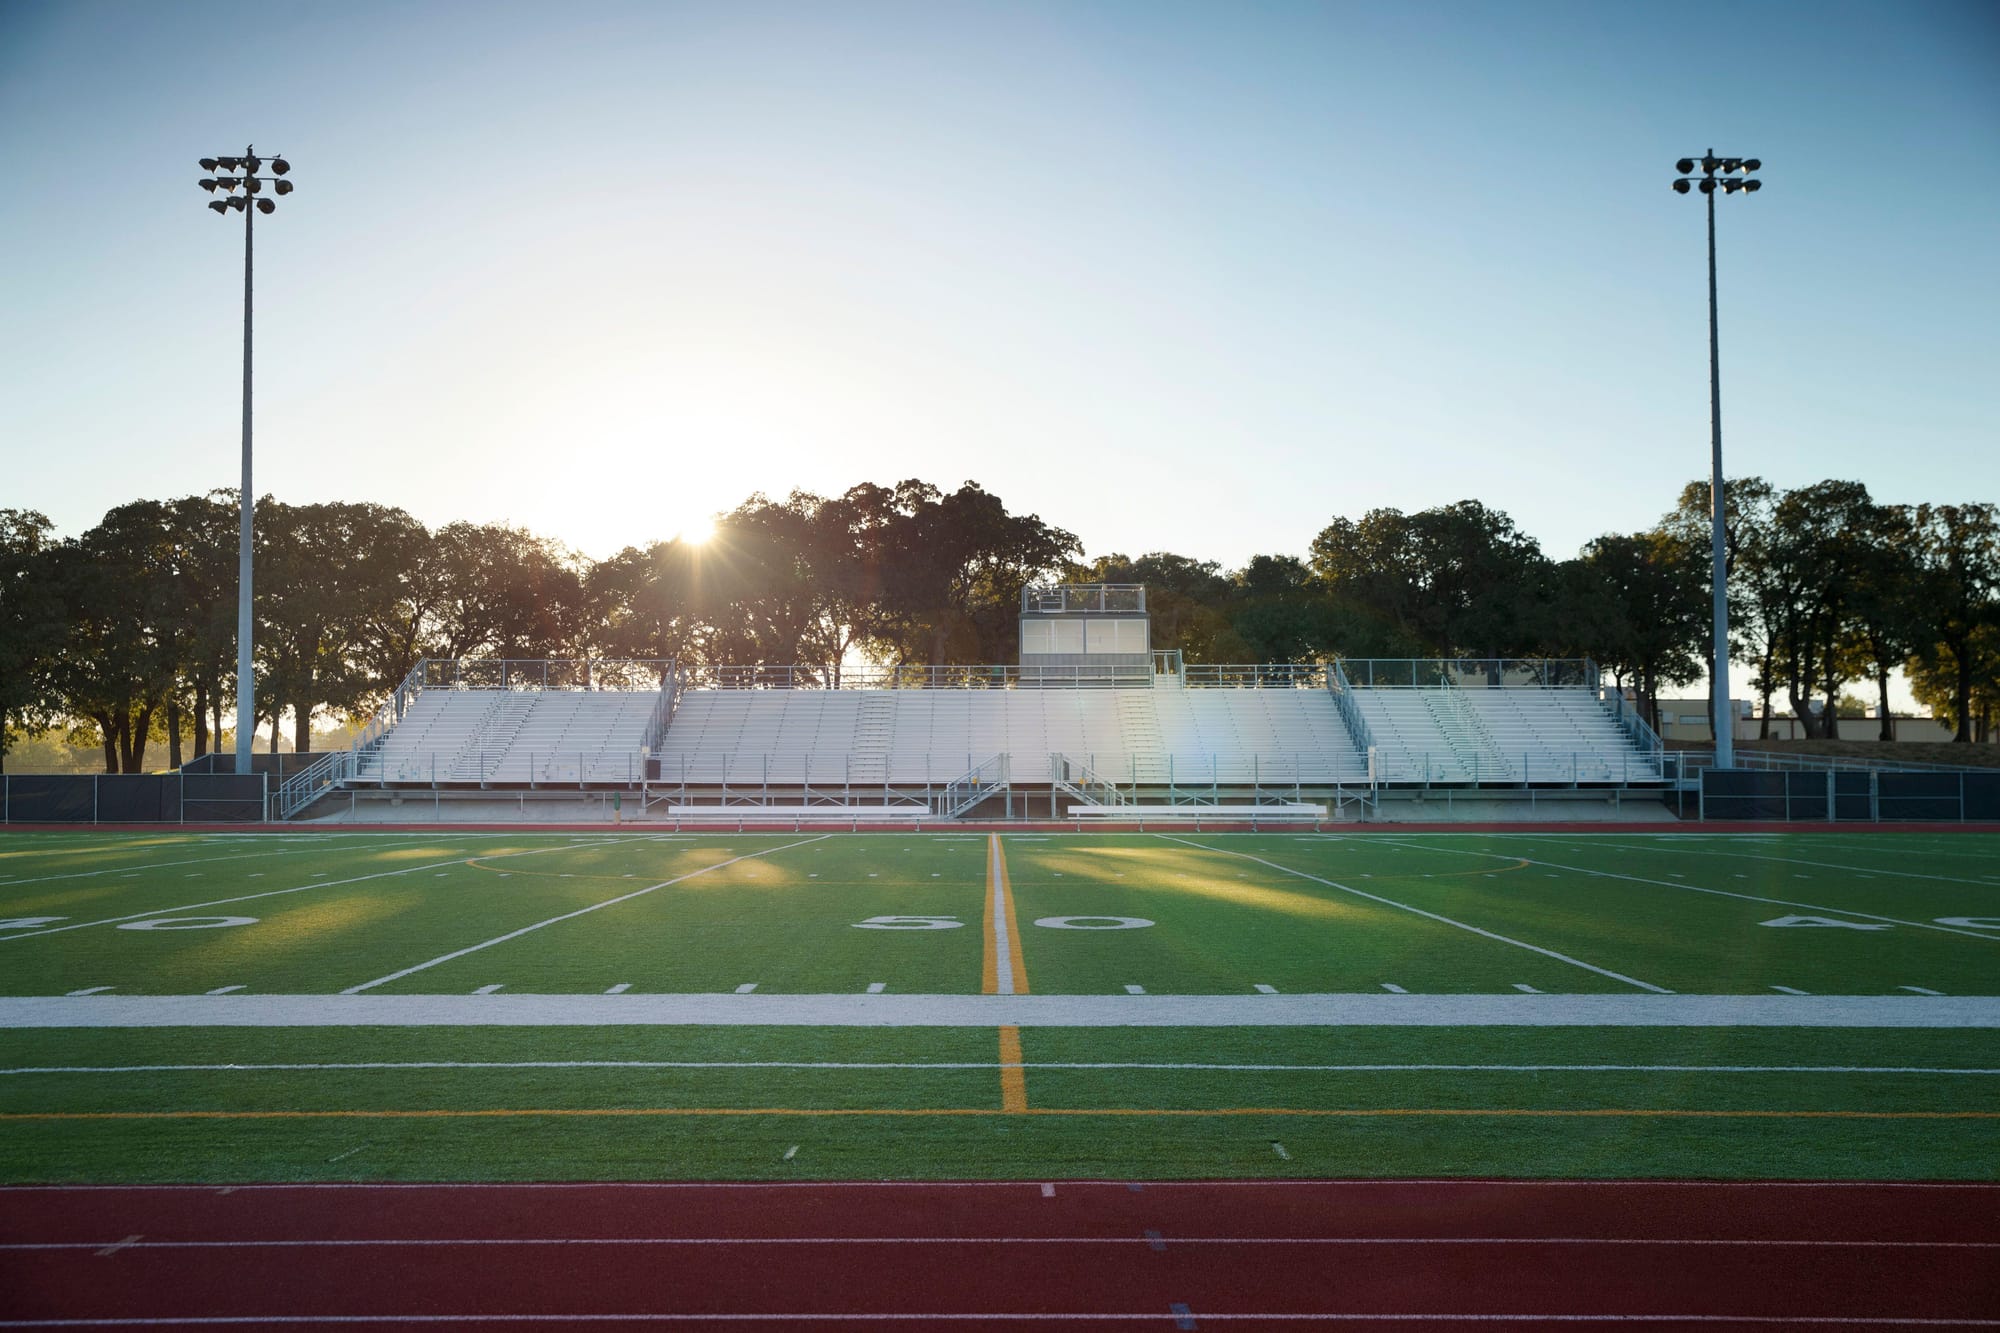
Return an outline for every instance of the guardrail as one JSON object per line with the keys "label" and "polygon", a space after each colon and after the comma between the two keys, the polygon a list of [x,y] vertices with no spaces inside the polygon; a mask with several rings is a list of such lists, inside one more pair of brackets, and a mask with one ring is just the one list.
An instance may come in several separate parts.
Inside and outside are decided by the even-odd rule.
{"label": "guardrail", "polygon": [[1354,686],[1366,688],[1597,688],[1602,675],[1598,665],[1591,659],[1508,658],[1418,659],[1343,658],[1342,663],[1346,676]]}
{"label": "guardrail", "polygon": [[996,754],[948,785],[933,805],[934,813],[943,818],[955,818],[982,802],[1008,790],[1008,755]]}
{"label": "guardrail", "polygon": [[520,659],[462,658],[427,658],[418,665],[426,688],[477,689],[510,689],[528,691],[573,690],[599,690],[641,692],[660,688],[675,665],[675,659]]}
{"label": "guardrail", "polygon": [[1358,749],[1366,754],[1374,747],[1372,730],[1352,696],[1352,686],[1346,675],[1343,664],[1336,659],[1329,672],[1326,686]]}

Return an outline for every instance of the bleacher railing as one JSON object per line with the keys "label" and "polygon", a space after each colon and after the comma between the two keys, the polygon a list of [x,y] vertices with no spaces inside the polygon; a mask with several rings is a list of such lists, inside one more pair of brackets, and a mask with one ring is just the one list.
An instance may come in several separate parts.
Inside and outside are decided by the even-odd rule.
{"label": "bleacher railing", "polygon": [[943,818],[955,818],[981,803],[1008,790],[1008,755],[996,754],[947,785],[933,805],[933,812]]}
{"label": "bleacher railing", "polygon": [[684,682],[674,664],[670,661],[667,675],[661,686],[660,697],[649,719],[642,741],[642,754],[649,755],[658,753],[684,687]]}
{"label": "bleacher railing", "polygon": [[1623,691],[1615,685],[1603,686],[1599,691],[1600,698],[1609,705],[1614,719],[1621,730],[1643,751],[1657,757],[1664,749],[1664,744],[1656,732],[1626,698]]}
{"label": "bleacher railing", "polygon": [[596,690],[626,692],[643,692],[661,689],[674,667],[674,659],[589,659],[428,658],[418,665],[426,688],[540,691]]}
{"label": "bleacher railing", "polygon": [[1315,690],[1328,688],[1328,667],[1324,664],[1279,664],[1194,664],[1183,667],[1183,683],[1188,688],[1306,689]]}
{"label": "bleacher railing", "polygon": [[1326,685],[1356,747],[1365,754],[1374,746],[1372,730],[1353,697],[1353,688],[1340,661],[1336,660],[1329,669]]}
{"label": "bleacher railing", "polygon": [[1363,688],[1598,688],[1601,676],[1599,666],[1591,659],[1395,659],[1343,658],[1342,666],[1351,685]]}

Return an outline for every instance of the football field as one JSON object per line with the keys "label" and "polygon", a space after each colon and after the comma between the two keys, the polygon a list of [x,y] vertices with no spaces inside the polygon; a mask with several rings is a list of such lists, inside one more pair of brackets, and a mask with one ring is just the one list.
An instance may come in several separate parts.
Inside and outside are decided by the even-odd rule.
{"label": "football field", "polygon": [[599,833],[9,834],[0,839],[0,1180],[991,1179],[1433,1175],[1993,1179],[2000,1167],[2000,839],[1980,834],[1323,834],[1203,835],[650,833],[609,828]]}

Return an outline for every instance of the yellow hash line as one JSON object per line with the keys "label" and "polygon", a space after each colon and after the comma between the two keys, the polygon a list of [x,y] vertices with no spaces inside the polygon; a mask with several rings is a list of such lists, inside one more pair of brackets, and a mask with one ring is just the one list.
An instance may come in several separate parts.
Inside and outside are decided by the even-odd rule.
{"label": "yellow hash line", "polygon": [[1020,1031],[1017,1026],[1004,1026],[999,1029],[1000,1076],[1003,1110],[1012,1113],[1028,1111]]}
{"label": "yellow hash line", "polygon": [[[1000,994],[1000,930],[1003,923],[1006,932],[1009,976],[1013,994],[1028,994],[1028,985],[1017,918],[1001,840],[997,835],[989,835],[986,878],[987,889],[982,920],[983,953],[982,966],[982,994]],[[999,1070],[1002,1107],[1006,1113],[1021,1113],[1028,1109],[1020,1032],[1018,1026],[1002,1026],[999,1030]]]}
{"label": "yellow hash line", "polygon": [[1705,1118],[1983,1120],[2000,1119],[2000,1111],[1725,1110],[1658,1108],[1616,1109],[1437,1108],[1304,1108],[1258,1107],[1187,1109],[1151,1108],[1022,1108],[1017,1110],[982,1108],[617,1108],[447,1109],[63,1112],[0,1113],[0,1122],[213,1119],[604,1117],[692,1117],[807,1116],[956,1117],[1019,1114],[1058,1117],[1172,1117],[1261,1116],[1351,1118],[1388,1117],[1609,1118]]}

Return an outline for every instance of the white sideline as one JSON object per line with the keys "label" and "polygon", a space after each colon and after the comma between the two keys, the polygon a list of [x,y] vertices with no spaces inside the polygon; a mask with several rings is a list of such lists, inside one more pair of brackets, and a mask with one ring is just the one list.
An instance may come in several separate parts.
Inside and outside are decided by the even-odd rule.
{"label": "white sideline", "polygon": [[0,1028],[423,1026],[581,1026],[1100,1027],[1483,1026],[2000,1028],[2000,997],[1593,994],[1398,995],[1382,993],[1239,995],[694,994],[542,995],[503,992],[491,995],[46,996],[0,998]]}

